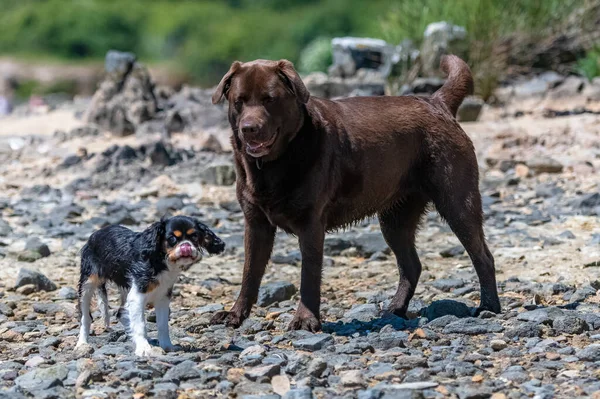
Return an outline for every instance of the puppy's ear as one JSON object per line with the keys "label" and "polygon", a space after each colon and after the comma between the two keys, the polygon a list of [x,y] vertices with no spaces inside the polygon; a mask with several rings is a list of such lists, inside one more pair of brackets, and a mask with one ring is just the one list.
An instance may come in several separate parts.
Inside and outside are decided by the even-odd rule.
{"label": "puppy's ear", "polygon": [[241,66],[241,62],[237,61],[234,61],[231,66],[228,72],[225,74],[215,90],[212,97],[212,103],[215,104],[220,103],[225,96],[226,96],[229,89],[232,77],[239,68]]}
{"label": "puppy's ear", "polygon": [[225,248],[225,243],[211,230],[204,224],[197,220],[195,220],[197,230],[202,232],[203,238],[201,245],[211,254],[219,254],[223,252]]}
{"label": "puppy's ear", "polygon": [[142,232],[142,257],[146,260],[154,258],[158,259],[162,259],[161,253],[164,239],[165,229],[165,221],[161,219],[162,220],[154,223],[148,228]]}
{"label": "puppy's ear", "polygon": [[281,77],[291,90],[296,96],[300,102],[304,104],[308,102],[310,94],[299,75],[295,69],[293,63],[287,60],[280,60],[278,63],[278,72]]}

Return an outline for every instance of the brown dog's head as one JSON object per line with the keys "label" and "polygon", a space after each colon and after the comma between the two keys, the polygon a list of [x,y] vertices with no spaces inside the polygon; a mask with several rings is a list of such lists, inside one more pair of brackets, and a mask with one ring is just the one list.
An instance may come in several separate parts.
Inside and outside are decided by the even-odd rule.
{"label": "brown dog's head", "polygon": [[284,60],[277,61],[257,60],[249,63],[234,62],[217,87],[211,100],[214,104],[219,103],[225,96],[229,103],[229,118],[234,134],[241,144],[240,150],[252,157],[268,160],[274,160],[285,150],[286,146],[295,136],[302,125],[304,112],[302,105],[308,102],[310,95],[291,62]]}

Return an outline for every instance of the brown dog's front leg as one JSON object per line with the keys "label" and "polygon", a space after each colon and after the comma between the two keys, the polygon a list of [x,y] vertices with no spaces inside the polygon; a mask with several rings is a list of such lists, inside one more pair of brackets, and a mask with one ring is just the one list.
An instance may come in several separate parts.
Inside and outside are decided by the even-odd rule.
{"label": "brown dog's front leg", "polygon": [[299,242],[302,259],[301,282],[300,290],[301,298],[295,315],[288,328],[290,330],[305,330],[316,332],[321,329],[320,315],[321,277],[322,270],[324,238],[325,232],[323,226],[315,224],[299,234]]}
{"label": "brown dog's front leg", "polygon": [[215,314],[211,320],[211,324],[225,324],[228,326],[236,328],[248,317],[253,306],[256,302],[261,281],[273,247],[276,228],[270,224],[264,215],[254,214],[251,215],[247,214],[244,240],[245,254],[245,258],[241,290],[237,299],[230,311],[222,311]]}

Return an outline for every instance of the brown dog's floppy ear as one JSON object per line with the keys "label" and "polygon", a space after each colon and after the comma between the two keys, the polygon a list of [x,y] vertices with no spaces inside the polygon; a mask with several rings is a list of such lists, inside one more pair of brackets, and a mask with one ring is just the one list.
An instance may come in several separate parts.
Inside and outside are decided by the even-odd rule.
{"label": "brown dog's floppy ear", "polygon": [[212,97],[212,103],[216,104],[222,101],[223,97],[225,96],[229,89],[231,79],[234,74],[239,68],[241,66],[241,62],[237,61],[234,61],[231,66],[228,72],[225,74],[215,90]]}
{"label": "brown dog's floppy ear", "polygon": [[310,94],[299,75],[295,69],[293,63],[287,60],[280,60],[278,63],[279,72],[282,77],[286,83],[297,97],[301,103],[307,103],[309,99]]}

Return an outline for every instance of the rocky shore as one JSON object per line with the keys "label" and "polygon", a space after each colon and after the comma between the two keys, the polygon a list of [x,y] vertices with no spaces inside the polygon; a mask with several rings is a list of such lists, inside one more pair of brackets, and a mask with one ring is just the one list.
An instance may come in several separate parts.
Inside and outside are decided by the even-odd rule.
{"label": "rocky shore", "polygon": [[[568,77],[550,84],[548,76],[499,91],[500,106],[483,105],[479,121],[462,124],[474,142],[479,157],[487,236],[496,261],[503,313],[473,316],[479,293],[476,276],[465,251],[433,209],[427,216],[418,239],[418,252],[425,268],[407,320],[382,314],[397,285],[396,263],[380,234],[376,219],[367,219],[354,228],[329,235],[326,240],[321,334],[284,331],[295,310],[300,277],[300,256],[295,238],[279,232],[255,312],[238,330],[208,324],[211,314],[232,305],[241,284],[243,217],[235,197],[235,180],[225,110],[210,105],[210,92],[189,87],[176,92],[154,87],[133,59],[122,58],[125,74],[114,64],[117,85],[104,84],[90,104],[65,104],[45,116],[70,114],[69,127],[49,134],[15,129],[29,114],[0,121],[0,397],[70,398],[196,398],[219,397],[260,398],[505,398],[600,397],[600,179],[600,118],[597,114],[597,82],[578,83]],[[108,332],[95,322],[90,347],[74,352],[78,329],[75,286],[78,275],[78,251],[95,228],[116,222],[141,230],[162,215],[180,213],[199,218],[227,241],[226,255],[208,258],[185,273],[175,288],[171,322],[175,341],[186,350],[146,359],[135,358],[122,326],[115,321]],[[154,313],[148,312],[150,336],[155,337]],[[111,310],[117,312],[117,294],[111,290]]]}

